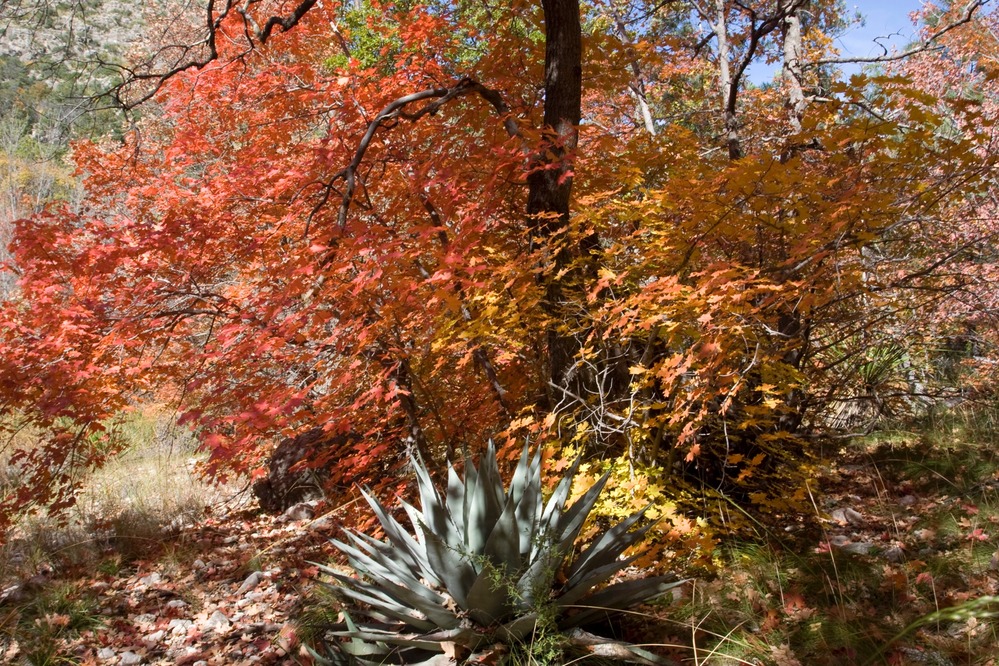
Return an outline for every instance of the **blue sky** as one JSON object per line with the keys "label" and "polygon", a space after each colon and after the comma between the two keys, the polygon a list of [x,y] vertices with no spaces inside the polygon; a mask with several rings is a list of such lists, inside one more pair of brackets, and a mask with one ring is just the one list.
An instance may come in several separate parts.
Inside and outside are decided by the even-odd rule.
{"label": "blue sky", "polygon": [[[840,51],[843,57],[872,57],[884,53],[877,43],[882,43],[890,52],[894,46],[901,50],[913,39],[916,29],[909,17],[910,13],[919,9],[923,4],[922,0],[881,0],[880,2],[846,3],[847,14],[852,15],[858,12],[866,18],[864,24],[853,26],[836,40],[835,45]],[[757,84],[770,82],[780,65],[772,66],[755,66],[750,69],[750,79]],[[842,67],[845,74],[849,75],[860,70],[860,65],[847,65]]]}
{"label": "blue sky", "polygon": [[880,37],[888,37],[880,40],[890,50],[893,45],[901,48],[911,41],[916,31],[909,17],[910,13],[919,9],[923,3],[919,0],[883,0],[877,3],[848,3],[847,8],[850,13],[859,12],[865,17],[865,25],[853,27],[837,40],[836,46],[841,50],[844,56],[866,57],[879,55],[883,52],[874,40]]}

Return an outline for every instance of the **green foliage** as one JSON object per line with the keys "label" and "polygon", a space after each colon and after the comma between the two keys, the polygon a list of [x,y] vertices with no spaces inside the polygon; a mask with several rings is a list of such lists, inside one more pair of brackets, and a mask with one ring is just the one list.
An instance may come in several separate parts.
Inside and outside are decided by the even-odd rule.
{"label": "green foliage", "polygon": [[905,483],[924,492],[958,494],[967,498],[996,500],[996,485],[993,480],[999,472],[999,454],[996,449],[999,438],[999,404],[988,403],[969,403],[956,408],[939,407],[930,410],[922,417],[900,425],[900,429],[887,428],[857,443],[859,447],[868,449],[876,462]]}
{"label": "green foliage", "polygon": [[21,109],[35,102],[47,92],[47,87],[32,78],[29,67],[14,56],[8,55],[0,55],[0,116],[6,116],[15,109]]}
{"label": "green foliage", "polygon": [[902,627],[900,619],[907,611],[904,594],[891,595],[891,585],[897,580],[897,572],[872,558],[851,555],[843,551],[796,554],[776,546],[744,544],[728,549],[721,557],[723,575],[695,585],[690,602],[672,615],[675,620],[696,629],[692,634],[692,647],[698,654],[710,654],[722,664],[726,658],[747,663],[773,663],[776,656],[785,653],[800,660],[785,663],[820,664],[855,663],[858,658],[874,654]]}
{"label": "green foliage", "polygon": [[343,69],[349,67],[351,59],[355,59],[363,68],[374,68],[398,55],[402,43],[396,38],[386,37],[384,31],[374,29],[374,22],[380,19],[384,21],[384,17],[379,17],[380,11],[372,8],[369,2],[359,2],[351,5],[343,11],[341,23],[337,28],[337,36],[340,40],[340,49],[326,60],[326,66],[332,70]]}
{"label": "green foliage", "polygon": [[[525,446],[509,487],[505,492],[492,445],[477,467],[466,459],[464,478],[449,464],[446,492],[439,493],[422,461],[414,460],[421,507],[401,504],[410,524],[408,530],[373,497],[364,494],[386,534],[384,542],[350,530],[345,541],[334,541],[360,577],[346,576],[329,567],[321,568],[338,586],[331,586],[352,605],[343,623],[330,627],[329,634],[347,642],[327,645],[334,664],[352,657],[362,664],[415,663],[440,652],[463,658],[498,644],[505,646],[510,660],[527,645],[535,663],[557,663],[569,630],[604,619],[610,612],[638,604],[679,585],[674,576],[624,581],[599,589],[635,559],[622,557],[625,551],[642,540],[651,525],[641,525],[645,511],[635,512],[594,538],[584,549],[574,554],[575,544],[608,478],[606,474],[571,505],[567,505],[579,461],[570,466],[546,502],[542,496],[541,454],[531,455]],[[653,659],[638,648],[628,648],[637,661]]]}
{"label": "green foliage", "polygon": [[[666,570],[685,567],[710,568],[716,544],[716,534],[698,511],[687,512],[688,507],[697,507],[697,495],[684,488],[660,468],[640,463],[625,455],[580,463],[575,480],[572,499],[579,497],[606,476],[606,484],[591,512],[591,517],[582,533],[584,539],[597,534],[602,525],[624,519],[638,511],[644,510],[646,517],[655,521],[642,543],[636,546],[636,566]],[[553,459],[555,470],[561,469],[583,454],[583,446],[571,445],[562,449],[557,460]],[[688,512],[699,516],[691,519]]]}

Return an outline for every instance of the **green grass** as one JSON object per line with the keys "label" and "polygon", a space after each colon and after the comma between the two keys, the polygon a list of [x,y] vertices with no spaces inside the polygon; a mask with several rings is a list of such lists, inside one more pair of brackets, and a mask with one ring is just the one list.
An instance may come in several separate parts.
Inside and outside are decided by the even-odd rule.
{"label": "green grass", "polygon": [[[37,666],[52,666],[77,663],[72,646],[82,640],[94,645],[96,638],[85,633],[98,628],[102,617],[88,587],[94,576],[118,576],[133,569],[133,561],[158,560],[169,575],[171,562],[179,575],[190,560],[183,551],[191,546],[181,539],[183,527],[197,524],[204,516],[206,506],[215,509],[235,493],[233,488],[218,488],[198,478],[193,467],[199,457],[191,437],[173,424],[171,415],[152,411],[125,416],[115,423],[126,443],[125,453],[86,478],[76,504],[57,520],[45,515],[29,515],[20,521],[0,548],[0,589],[29,579],[42,569],[55,569],[57,579],[47,583],[29,600],[0,607],[0,658],[15,645],[22,662]],[[16,471],[5,465],[6,483],[17,483]]]}

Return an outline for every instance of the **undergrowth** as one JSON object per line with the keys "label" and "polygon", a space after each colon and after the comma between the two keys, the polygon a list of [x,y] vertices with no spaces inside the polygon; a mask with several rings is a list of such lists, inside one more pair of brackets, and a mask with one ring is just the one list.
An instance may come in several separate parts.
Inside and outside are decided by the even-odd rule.
{"label": "undergrowth", "polygon": [[90,592],[81,586],[69,583],[60,583],[40,591],[36,596],[14,607],[3,606],[0,628],[7,640],[18,645],[22,662],[35,666],[51,666],[80,663],[71,654],[67,654],[65,648],[67,643],[80,636],[97,629],[103,624],[103,619],[99,613],[97,600]]}
{"label": "undergrowth", "polygon": [[981,406],[931,414],[918,422],[850,442],[830,457],[825,471],[816,481],[815,512],[822,525],[821,537],[806,547],[790,538],[781,538],[779,526],[771,526],[756,540],[726,541],[716,554],[717,575],[697,580],[678,609],[656,615],[671,643],[684,645],[676,651],[700,664],[774,664],[778,666],[860,664],[989,665],[999,653],[999,495],[999,408]]}
{"label": "undergrowth", "polygon": [[[73,507],[56,520],[43,513],[30,515],[21,520],[9,534],[6,543],[0,541],[0,583],[22,580],[35,574],[40,568],[53,566],[61,575],[77,571],[114,570],[129,562],[177,547],[172,537],[178,529],[195,523],[203,517],[206,509],[223,502],[234,493],[231,489],[216,487],[198,478],[194,471],[198,456],[193,439],[185,430],[176,427],[170,414],[150,411],[127,415],[114,424],[126,444],[126,451],[86,479]],[[5,465],[6,483],[17,483],[16,470]]]}
{"label": "undergrowth", "polygon": [[[666,485],[656,503],[664,532],[636,562],[653,568],[659,560],[676,563],[694,543],[706,565],[687,559],[695,579],[669,597],[669,604],[640,608],[614,629],[613,637],[652,650],[675,662],[707,666],[743,664],[786,666],[905,664],[990,666],[999,650],[999,407],[978,406],[934,413],[860,439],[838,443],[809,484],[813,513],[805,521],[818,527],[803,530],[800,522],[756,524],[755,539],[711,534],[695,521],[685,530],[681,512],[671,513]],[[39,516],[20,525],[17,538],[0,551],[0,571],[8,580],[29,577],[45,564],[54,564],[56,575],[40,594],[25,602],[0,608],[0,635],[17,641],[33,664],[73,664],[72,646],[100,629],[93,601],[71,576],[114,575],[129,570],[137,557],[186,562],[170,526],[198,520],[221,495],[192,479],[187,464],[195,455],[189,443],[163,440],[149,423],[137,425],[135,449],[99,476],[81,497],[70,524],[59,526]],[[569,663],[581,657],[565,651],[556,634],[539,633],[513,649],[512,662],[528,665]],[[301,637],[308,643],[320,638],[307,632],[336,621],[338,610],[331,598],[303,605],[321,616],[300,618]],[[639,498],[624,494],[651,480],[621,473],[620,491],[606,511],[632,509]]]}

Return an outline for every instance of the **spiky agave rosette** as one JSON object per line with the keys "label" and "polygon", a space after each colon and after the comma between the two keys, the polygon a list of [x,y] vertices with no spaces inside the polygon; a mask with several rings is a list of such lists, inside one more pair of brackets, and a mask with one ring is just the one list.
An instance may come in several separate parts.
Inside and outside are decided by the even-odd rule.
{"label": "spiky agave rosette", "polygon": [[[405,528],[370,493],[364,495],[385,531],[384,542],[355,531],[346,531],[346,541],[332,541],[346,556],[359,577],[347,577],[327,567],[320,567],[337,584],[332,586],[350,605],[346,622],[327,633],[343,642],[328,645],[333,662],[369,664],[443,663],[439,655],[460,659],[495,646],[521,645],[533,639],[537,630],[584,633],[575,628],[606,618],[605,614],[641,603],[680,584],[673,575],[630,580],[597,589],[634,560],[622,557],[627,549],[641,540],[650,527],[641,510],[601,534],[584,550],[570,560],[576,540],[609,476],[605,475],[567,509],[566,505],[580,460],[572,464],[545,503],[542,493],[540,450],[532,457],[526,445],[508,490],[504,491],[492,443],[477,468],[466,459],[463,479],[449,463],[446,497],[441,497],[421,460],[414,460],[421,509],[401,501],[411,526]],[[655,656],[640,649],[609,641],[628,662],[657,663]],[[593,634],[586,634],[583,643],[593,644]]]}

